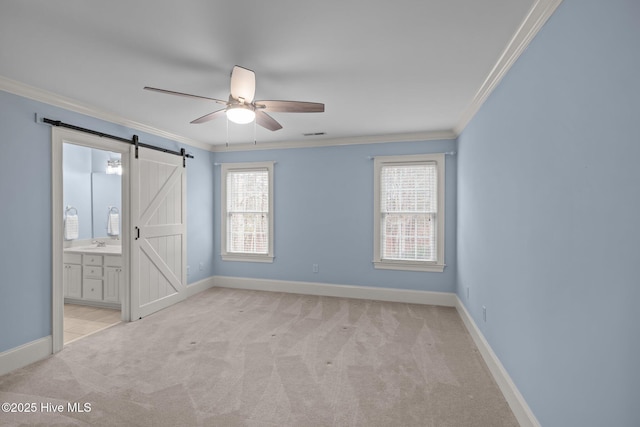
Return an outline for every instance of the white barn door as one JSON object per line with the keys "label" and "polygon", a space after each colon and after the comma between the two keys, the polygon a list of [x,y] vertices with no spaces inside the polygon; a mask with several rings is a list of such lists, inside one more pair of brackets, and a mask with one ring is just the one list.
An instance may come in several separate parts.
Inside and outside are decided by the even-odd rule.
{"label": "white barn door", "polygon": [[174,154],[138,147],[138,159],[135,158],[135,147],[132,147],[131,160],[131,247],[131,320],[136,320],[169,306],[185,298],[186,286],[186,170],[183,166],[183,158]]}

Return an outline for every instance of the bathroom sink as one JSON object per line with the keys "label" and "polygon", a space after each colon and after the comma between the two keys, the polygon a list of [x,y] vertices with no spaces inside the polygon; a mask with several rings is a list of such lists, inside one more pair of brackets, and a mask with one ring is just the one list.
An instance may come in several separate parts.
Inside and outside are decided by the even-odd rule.
{"label": "bathroom sink", "polygon": [[65,249],[66,252],[92,252],[110,254],[115,254],[119,255],[122,251],[120,246],[112,245],[108,245],[103,247],[99,247],[95,245],[88,246],[83,246],[73,247]]}

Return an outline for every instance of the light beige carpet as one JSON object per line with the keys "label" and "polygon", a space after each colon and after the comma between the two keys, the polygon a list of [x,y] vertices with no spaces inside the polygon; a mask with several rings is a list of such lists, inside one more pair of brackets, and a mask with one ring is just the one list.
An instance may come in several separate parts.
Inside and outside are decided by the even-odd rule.
{"label": "light beige carpet", "polygon": [[[0,413],[0,425],[165,426],[410,426],[494,427],[518,425],[455,309],[431,306],[214,288],[134,323],[122,323],[65,346],[63,351],[45,360],[0,377],[0,402],[37,403],[37,413]],[[68,412],[68,403],[90,404],[90,412]],[[64,413],[41,412],[42,405],[64,405]]]}

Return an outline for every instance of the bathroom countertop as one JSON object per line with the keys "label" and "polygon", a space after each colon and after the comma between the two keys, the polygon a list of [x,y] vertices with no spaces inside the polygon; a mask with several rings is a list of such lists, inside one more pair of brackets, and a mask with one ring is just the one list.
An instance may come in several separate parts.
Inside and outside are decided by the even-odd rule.
{"label": "bathroom countertop", "polygon": [[87,246],[82,246],[65,248],[64,251],[66,253],[89,253],[93,254],[114,255],[121,255],[122,251],[121,246],[117,245],[108,245],[104,247],[98,247],[95,245],[91,245]]}

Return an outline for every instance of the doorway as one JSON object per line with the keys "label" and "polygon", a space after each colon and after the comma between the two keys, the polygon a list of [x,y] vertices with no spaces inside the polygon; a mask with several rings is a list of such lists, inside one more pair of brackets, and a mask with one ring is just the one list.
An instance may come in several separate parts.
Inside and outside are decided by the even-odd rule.
{"label": "doorway", "polygon": [[103,329],[117,322],[130,320],[129,309],[129,154],[130,148],[128,144],[104,139],[97,136],[65,129],[52,128],[52,262],[53,276],[52,299],[52,330],[53,352],[60,351],[66,343]]}

